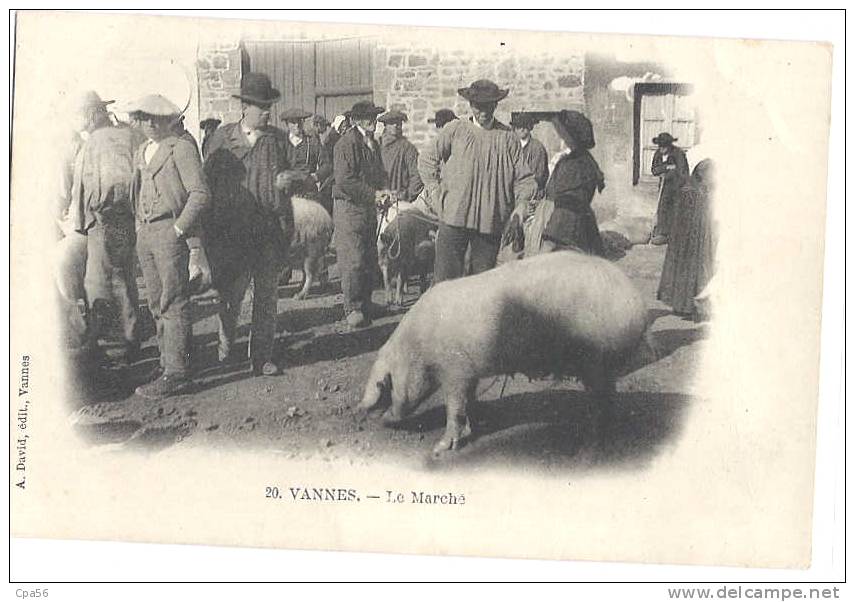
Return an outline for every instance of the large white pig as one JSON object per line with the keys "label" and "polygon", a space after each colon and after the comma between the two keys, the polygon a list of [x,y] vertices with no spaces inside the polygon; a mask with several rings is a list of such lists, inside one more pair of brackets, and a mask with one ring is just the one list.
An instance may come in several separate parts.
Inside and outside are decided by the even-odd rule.
{"label": "large white pig", "polygon": [[557,375],[578,377],[591,394],[606,403],[614,390],[616,371],[636,352],[647,328],[647,308],[639,292],[619,268],[603,259],[571,251],[563,251],[516,261],[474,276],[443,282],[430,289],[411,309],[381,350],[371,371],[360,408],[366,410],[392,399],[383,421],[390,423],[403,419],[440,387],[445,398],[447,414],[446,430],[433,452],[457,449],[471,433],[465,405],[474,398],[478,379],[495,375],[520,373],[531,376]]}

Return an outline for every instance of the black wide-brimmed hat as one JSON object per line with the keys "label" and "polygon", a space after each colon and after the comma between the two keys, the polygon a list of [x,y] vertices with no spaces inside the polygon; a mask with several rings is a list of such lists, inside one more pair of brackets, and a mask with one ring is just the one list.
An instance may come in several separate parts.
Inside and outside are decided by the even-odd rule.
{"label": "black wide-brimmed hat", "polygon": [[288,108],[280,114],[280,119],[287,122],[300,122],[307,118],[312,116],[312,113],[299,108],[290,107]]}
{"label": "black wide-brimmed hat", "polygon": [[456,115],[452,110],[445,108],[436,111],[435,116],[427,120],[428,123],[435,123],[436,127],[440,128],[451,121],[458,119]]}
{"label": "black wide-brimmed hat", "polygon": [[242,78],[240,94],[231,95],[249,103],[269,106],[278,100],[281,96],[280,91],[272,87],[271,80],[266,74],[260,73],[247,73]]}
{"label": "black wide-brimmed hat", "polygon": [[385,108],[374,105],[374,103],[370,101],[361,101],[354,104],[348,115],[346,112],[345,115],[354,119],[367,118],[374,118],[385,111]]}
{"label": "black wide-brimmed hat", "polygon": [[496,83],[486,79],[474,81],[469,87],[458,89],[459,95],[472,102],[493,102],[503,100],[508,94],[510,89],[500,89]]}
{"label": "black wide-brimmed hat", "polygon": [[669,146],[679,139],[674,137],[669,133],[664,131],[657,136],[652,139],[652,143],[663,146]]}
{"label": "black wide-brimmed hat", "polygon": [[594,148],[595,144],[592,123],[585,115],[578,111],[572,110],[564,110],[556,117],[567,131],[580,146],[586,149]]}
{"label": "black wide-brimmed hat", "polygon": [[378,121],[379,121],[385,124],[393,124],[407,122],[409,117],[404,112],[397,110],[391,110],[378,117]]}

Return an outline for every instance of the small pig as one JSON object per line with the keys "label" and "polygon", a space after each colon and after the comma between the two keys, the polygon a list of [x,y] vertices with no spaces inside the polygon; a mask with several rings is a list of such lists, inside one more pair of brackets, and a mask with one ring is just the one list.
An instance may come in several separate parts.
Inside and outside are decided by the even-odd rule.
{"label": "small pig", "polygon": [[572,251],[561,251],[516,261],[477,275],[436,284],[415,304],[380,351],[369,376],[360,409],[368,410],[391,398],[391,406],[384,415],[384,422],[393,423],[405,418],[436,390],[443,388],[447,412],[446,430],[433,452],[458,449],[471,433],[465,405],[474,398],[478,380],[488,376],[519,373],[531,376],[557,375],[578,377],[589,392],[607,402],[614,390],[616,370],[633,356],[647,329],[647,308],[639,292],[620,269],[603,259]]}
{"label": "small pig", "polygon": [[286,283],[290,280],[292,268],[302,268],[303,274],[303,284],[301,290],[295,295],[294,299],[305,299],[315,281],[320,278],[323,283],[324,258],[333,233],[333,223],[329,214],[320,203],[300,196],[292,196],[292,203],[294,215],[294,235],[290,249],[289,265],[285,267],[281,280]]}
{"label": "small pig", "polygon": [[[436,224],[422,213],[411,209],[398,215],[379,236],[377,242],[378,264],[382,272],[387,305],[395,304],[402,305],[406,284],[411,274],[418,274],[420,279],[420,295],[427,291],[427,274],[433,271],[434,259]],[[393,280],[396,284],[394,294],[391,288]]]}

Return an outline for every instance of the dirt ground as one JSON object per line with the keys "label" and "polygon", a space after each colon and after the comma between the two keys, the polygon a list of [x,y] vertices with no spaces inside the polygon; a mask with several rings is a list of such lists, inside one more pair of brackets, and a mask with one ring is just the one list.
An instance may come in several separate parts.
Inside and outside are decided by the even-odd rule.
{"label": "dirt ground", "polygon": [[[666,247],[635,246],[618,262],[649,300],[656,357],[621,377],[608,438],[592,453],[584,441],[590,428],[588,399],[576,381],[530,381],[524,377],[481,381],[477,402],[469,409],[475,438],[449,461],[437,462],[430,450],[442,433],[445,417],[439,394],[425,403],[419,413],[398,428],[385,428],[377,418],[355,411],[376,352],[392,332],[406,310],[394,312],[361,331],[349,332],[341,325],[342,307],[333,265],[328,291],[315,290],[307,301],[292,301],[298,287],[296,282],[280,288],[277,353],[283,374],[273,377],[251,377],[248,363],[221,367],[216,360],[216,312],[210,299],[195,303],[194,358],[198,387],[191,393],[155,403],[133,395],[133,388],[157,362],[153,337],[144,346],[144,359],[117,376],[119,385],[97,404],[78,397],[71,419],[78,434],[94,445],[150,453],[177,446],[202,446],[223,450],[233,446],[265,450],[290,457],[347,458],[352,462],[385,461],[432,469],[472,467],[499,462],[526,470],[555,470],[603,463],[620,469],[648,461],[679,432],[686,409],[697,399],[691,380],[708,327],[673,315],[654,298]],[[245,302],[238,350],[246,351],[248,313]],[[377,290],[373,301],[383,303],[383,291]]]}

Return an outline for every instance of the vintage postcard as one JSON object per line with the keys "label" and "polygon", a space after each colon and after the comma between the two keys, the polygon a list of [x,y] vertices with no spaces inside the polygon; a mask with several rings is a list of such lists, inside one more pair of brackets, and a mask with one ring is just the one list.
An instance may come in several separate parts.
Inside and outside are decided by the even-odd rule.
{"label": "vintage postcard", "polygon": [[397,553],[785,568],[810,566],[833,47],[829,43],[357,25],[51,12],[16,14],[11,184],[10,483],[13,536]]}

